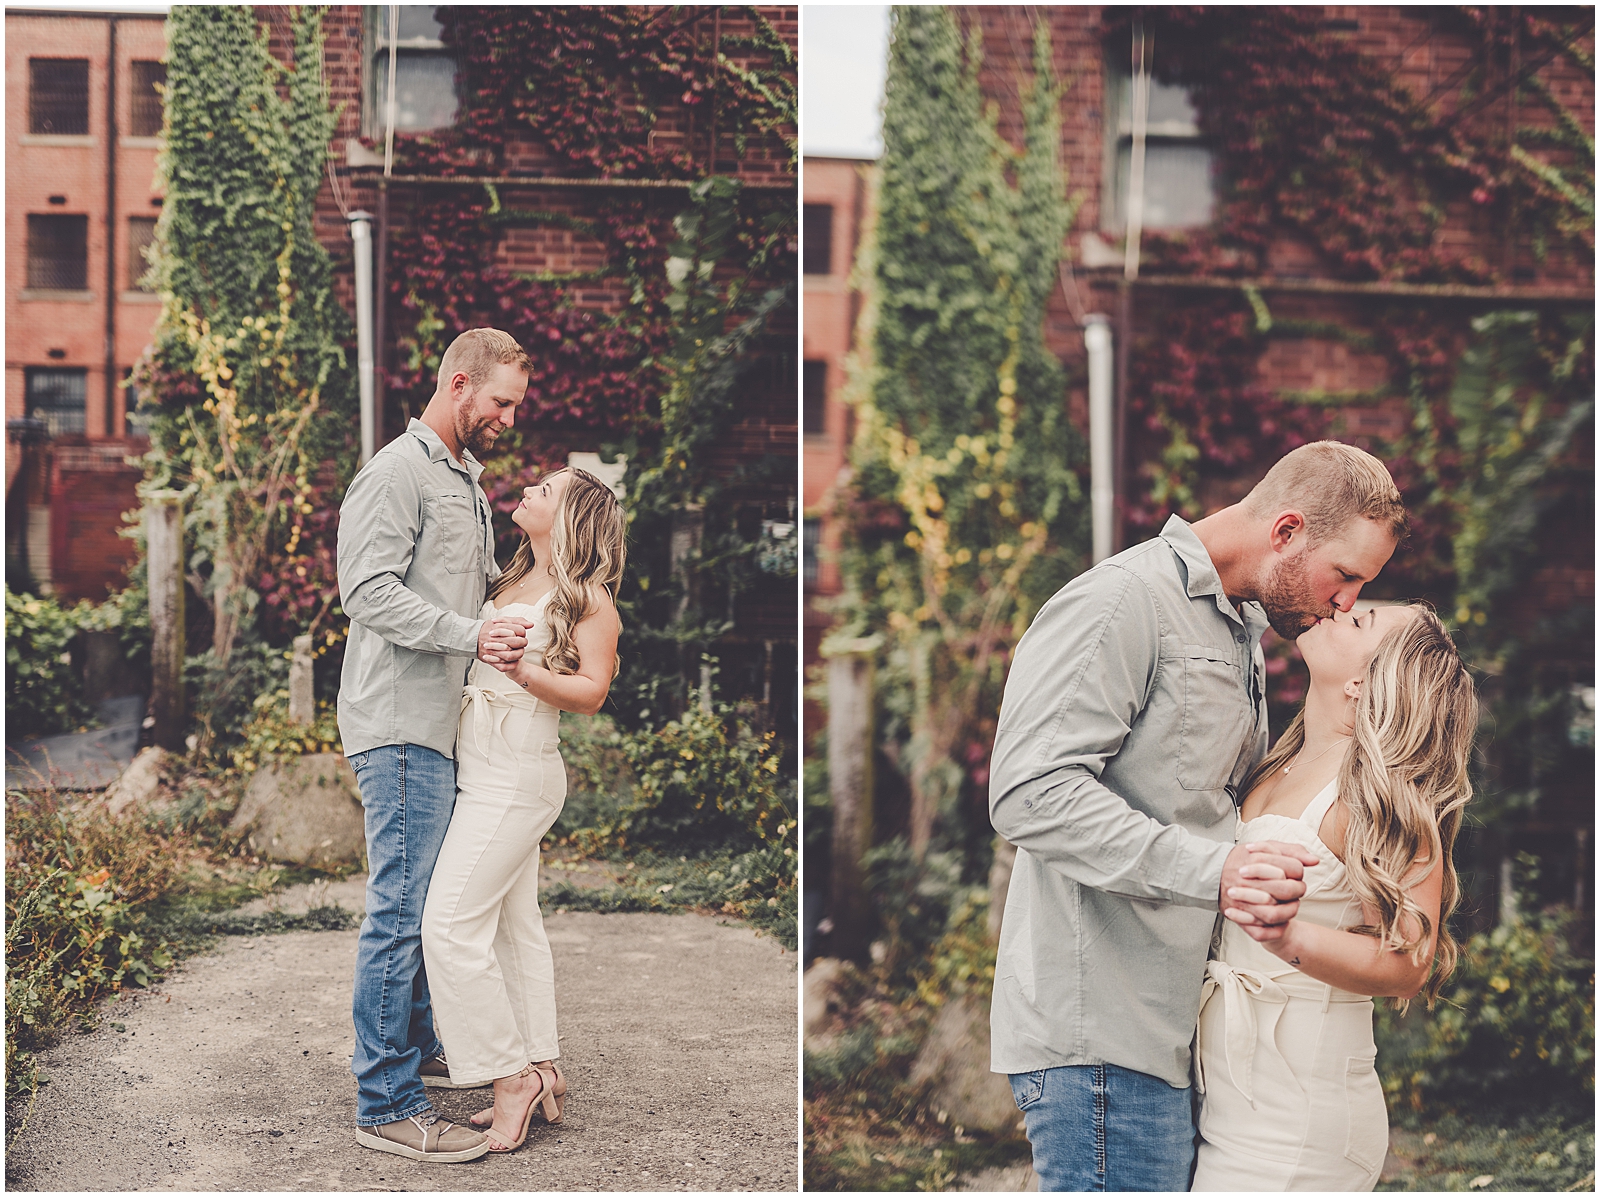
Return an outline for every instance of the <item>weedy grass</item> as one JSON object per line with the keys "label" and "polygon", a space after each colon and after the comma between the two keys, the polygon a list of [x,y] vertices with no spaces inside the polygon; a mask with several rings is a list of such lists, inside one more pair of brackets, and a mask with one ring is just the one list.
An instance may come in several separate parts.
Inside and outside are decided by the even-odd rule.
{"label": "weedy grass", "polygon": [[1378,1186],[1379,1191],[1491,1192],[1506,1191],[1535,1192],[1593,1191],[1595,1179],[1595,1141],[1593,1116],[1569,1109],[1510,1119],[1449,1115],[1394,1129],[1391,1134],[1392,1159],[1399,1163]]}

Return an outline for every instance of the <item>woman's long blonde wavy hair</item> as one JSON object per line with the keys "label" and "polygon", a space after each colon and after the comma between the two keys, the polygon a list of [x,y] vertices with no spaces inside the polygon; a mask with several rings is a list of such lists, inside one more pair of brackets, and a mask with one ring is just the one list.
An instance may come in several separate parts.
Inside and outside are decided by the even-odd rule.
{"label": "woman's long blonde wavy hair", "polygon": [[[1386,635],[1369,663],[1356,707],[1354,732],[1337,776],[1337,793],[1348,814],[1344,863],[1353,889],[1365,906],[1378,911],[1377,924],[1353,929],[1380,939],[1388,948],[1422,960],[1433,926],[1411,897],[1410,890],[1435,867],[1443,870],[1434,964],[1421,994],[1430,1007],[1457,962],[1458,948],[1446,925],[1461,896],[1452,857],[1453,843],[1472,792],[1468,764],[1479,717],[1474,685],[1450,636],[1432,609],[1417,603],[1415,617]],[[1248,777],[1241,792],[1246,794],[1289,761],[1304,743],[1304,709]]]}
{"label": "woman's long blonde wavy hair", "polygon": [[[573,633],[579,622],[597,609],[602,590],[615,602],[626,559],[626,515],[612,490],[594,474],[572,466],[550,474],[569,473],[572,478],[557,508],[551,532],[551,565],[556,584],[548,611],[550,640],[544,654],[545,666],[558,674],[574,674],[580,663]],[[520,582],[537,565],[530,542],[525,538],[500,576],[490,586],[487,597],[491,600]],[[615,678],[619,662],[612,669]]]}

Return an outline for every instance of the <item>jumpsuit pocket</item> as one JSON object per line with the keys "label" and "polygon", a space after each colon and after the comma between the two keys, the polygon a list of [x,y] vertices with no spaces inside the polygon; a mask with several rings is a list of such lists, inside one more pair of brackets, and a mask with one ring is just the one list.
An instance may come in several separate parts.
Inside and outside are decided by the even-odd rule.
{"label": "jumpsuit pocket", "polygon": [[1182,653],[1183,701],[1177,779],[1181,789],[1195,791],[1222,791],[1229,783],[1247,737],[1249,701],[1241,674],[1227,651],[1202,645],[1186,644]]}
{"label": "jumpsuit pocket", "polygon": [[1349,1120],[1344,1157],[1372,1174],[1379,1171],[1385,1159],[1388,1145],[1388,1124],[1381,1084],[1375,1070],[1375,1058],[1370,1056],[1348,1058],[1345,1077],[1346,1105]]}

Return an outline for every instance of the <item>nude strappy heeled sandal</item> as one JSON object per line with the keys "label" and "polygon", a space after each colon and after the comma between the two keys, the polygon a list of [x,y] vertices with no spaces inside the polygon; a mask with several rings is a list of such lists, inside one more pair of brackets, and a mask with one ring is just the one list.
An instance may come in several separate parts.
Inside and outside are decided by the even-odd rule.
{"label": "nude strappy heeled sandal", "polygon": [[518,1137],[513,1141],[508,1143],[492,1129],[493,1109],[489,1109],[489,1125],[483,1127],[483,1133],[490,1139],[490,1154],[503,1154],[514,1150],[524,1143],[531,1125],[535,1108],[543,1107],[547,1120],[551,1109],[555,1108],[554,1092],[555,1074],[530,1063],[517,1076],[538,1075],[541,1087],[530,1101],[524,1115]]}
{"label": "nude strappy heeled sandal", "polygon": [[[550,1105],[549,1101],[538,1102],[541,1114],[549,1124],[560,1124],[563,1119],[565,1098],[567,1091],[565,1076],[557,1060],[537,1063],[539,1069],[554,1073],[555,1081],[549,1092],[554,1104],[555,1114],[552,1118],[549,1113]],[[475,1129],[484,1130],[492,1124],[493,1112],[492,1108],[470,1116],[469,1123]],[[530,1063],[529,1068],[536,1067],[535,1063]]]}

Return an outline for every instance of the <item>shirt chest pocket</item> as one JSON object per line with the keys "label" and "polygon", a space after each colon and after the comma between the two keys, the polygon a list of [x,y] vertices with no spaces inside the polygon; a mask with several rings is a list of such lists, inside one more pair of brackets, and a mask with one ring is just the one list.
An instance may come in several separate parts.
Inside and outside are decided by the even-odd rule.
{"label": "shirt chest pocket", "polygon": [[424,533],[418,545],[419,556],[425,554],[435,555],[447,572],[454,574],[484,572],[482,535],[473,498],[467,495],[428,488],[424,491]]}
{"label": "shirt chest pocket", "polygon": [[1190,644],[1184,646],[1181,660],[1182,678],[1182,710],[1177,775],[1181,789],[1198,791],[1218,791],[1226,788],[1252,729],[1250,704],[1243,676],[1228,651],[1207,646]]}

